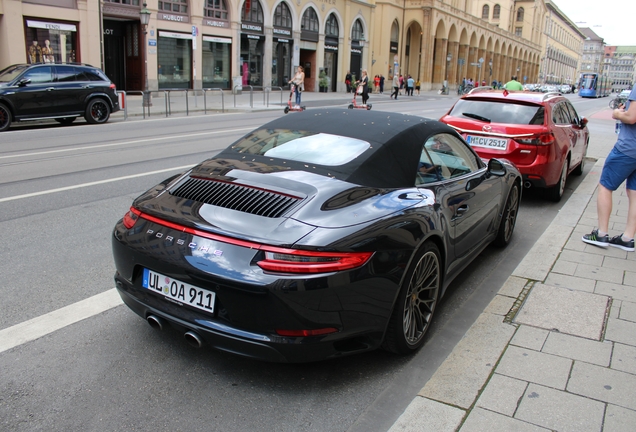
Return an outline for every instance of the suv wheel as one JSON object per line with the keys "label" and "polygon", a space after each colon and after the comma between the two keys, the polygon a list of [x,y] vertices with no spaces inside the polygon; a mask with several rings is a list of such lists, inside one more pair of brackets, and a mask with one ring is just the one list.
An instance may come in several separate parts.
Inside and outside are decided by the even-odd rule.
{"label": "suv wheel", "polygon": [[568,168],[568,161],[566,158],[562,168],[560,177],[556,185],[548,189],[548,199],[555,202],[559,202],[563,195],[567,178]]}
{"label": "suv wheel", "polygon": [[11,113],[7,107],[3,104],[0,103],[0,132],[3,131],[7,130],[10,126],[11,122]]}
{"label": "suv wheel", "polygon": [[107,102],[103,99],[99,98],[95,98],[90,101],[86,109],[85,118],[88,123],[95,124],[104,123],[108,121],[110,114],[110,108]]}

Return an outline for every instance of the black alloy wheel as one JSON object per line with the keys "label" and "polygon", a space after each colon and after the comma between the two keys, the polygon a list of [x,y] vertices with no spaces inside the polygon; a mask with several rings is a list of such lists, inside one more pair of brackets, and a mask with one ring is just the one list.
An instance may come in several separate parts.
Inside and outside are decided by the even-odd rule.
{"label": "black alloy wheel", "polygon": [[508,245],[512,237],[516,223],[520,201],[520,187],[516,182],[510,190],[499,226],[497,236],[493,242],[494,246],[503,247]]}
{"label": "black alloy wheel", "polygon": [[433,242],[429,241],[424,244],[411,265],[404,281],[388,326],[383,346],[386,350],[400,354],[409,354],[420,348],[424,341],[424,337],[430,325],[437,303],[441,287],[442,278],[440,252]]}
{"label": "black alloy wheel", "polygon": [[98,124],[107,122],[109,118],[110,114],[110,108],[108,104],[104,99],[100,98],[95,98],[90,101],[86,109],[85,118],[88,123],[94,124]]}
{"label": "black alloy wheel", "polygon": [[0,103],[0,132],[6,130],[10,127],[11,123],[11,113],[7,107],[3,104]]}

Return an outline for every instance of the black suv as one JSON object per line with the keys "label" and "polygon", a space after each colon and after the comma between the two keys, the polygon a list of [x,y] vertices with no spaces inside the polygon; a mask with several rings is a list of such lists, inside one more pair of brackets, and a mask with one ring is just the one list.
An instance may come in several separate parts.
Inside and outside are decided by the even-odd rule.
{"label": "black suv", "polygon": [[87,122],[94,124],[107,122],[111,113],[120,110],[115,86],[99,68],[82,64],[52,64],[21,64],[9,66],[0,72],[0,131],[7,130],[13,121],[19,121],[45,119],[54,119],[62,124],[70,124],[79,116],[84,116]]}

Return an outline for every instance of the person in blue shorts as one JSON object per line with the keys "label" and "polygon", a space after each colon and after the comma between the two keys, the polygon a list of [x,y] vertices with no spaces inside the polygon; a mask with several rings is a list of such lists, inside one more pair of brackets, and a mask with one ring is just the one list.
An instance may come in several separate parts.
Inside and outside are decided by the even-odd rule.
{"label": "person in blue shorts", "polygon": [[[594,229],[591,233],[583,236],[582,240],[587,243],[602,247],[612,246],[628,251],[634,251],[634,234],[636,230],[636,102],[636,86],[631,92],[625,105],[613,110],[613,118],[617,120],[617,128],[619,128],[618,140],[606,159],[599,183],[597,201],[598,229]],[[612,193],[619,188],[625,180],[628,200],[628,210],[626,227],[623,233],[609,238],[609,221],[612,210]]]}

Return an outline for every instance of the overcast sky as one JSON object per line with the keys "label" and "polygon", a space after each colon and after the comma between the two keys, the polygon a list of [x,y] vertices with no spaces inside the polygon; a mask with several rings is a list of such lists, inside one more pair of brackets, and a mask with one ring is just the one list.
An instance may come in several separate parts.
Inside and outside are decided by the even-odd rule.
{"label": "overcast sky", "polygon": [[579,27],[589,27],[609,45],[628,46],[636,46],[636,26],[633,26],[636,15],[636,1],[632,0],[551,0],[566,16]]}

